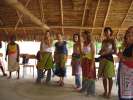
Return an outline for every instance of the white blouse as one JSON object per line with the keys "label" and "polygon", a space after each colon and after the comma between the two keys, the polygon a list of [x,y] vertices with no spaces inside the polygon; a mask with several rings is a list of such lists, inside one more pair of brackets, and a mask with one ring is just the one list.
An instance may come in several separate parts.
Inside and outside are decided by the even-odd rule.
{"label": "white blouse", "polygon": [[52,46],[50,47],[43,42],[41,42],[40,51],[45,52],[52,52]]}

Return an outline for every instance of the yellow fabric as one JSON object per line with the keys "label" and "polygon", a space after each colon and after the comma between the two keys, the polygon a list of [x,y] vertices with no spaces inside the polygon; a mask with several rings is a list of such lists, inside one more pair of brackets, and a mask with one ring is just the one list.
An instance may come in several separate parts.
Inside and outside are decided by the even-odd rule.
{"label": "yellow fabric", "polygon": [[93,57],[92,52],[89,52],[83,56],[84,58],[93,59]]}
{"label": "yellow fabric", "polygon": [[18,52],[17,51],[17,45],[16,44],[14,45],[9,45],[8,48],[8,53],[11,54]]}

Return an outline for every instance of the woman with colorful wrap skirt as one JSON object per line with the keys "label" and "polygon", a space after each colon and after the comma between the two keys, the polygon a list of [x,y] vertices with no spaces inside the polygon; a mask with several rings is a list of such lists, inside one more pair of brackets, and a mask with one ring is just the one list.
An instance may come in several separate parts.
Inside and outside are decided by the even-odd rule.
{"label": "woman with colorful wrap skirt", "polygon": [[57,40],[58,40],[55,44],[55,49],[54,56],[55,68],[56,66],[55,71],[55,75],[59,76],[60,78],[60,80],[58,82],[59,86],[63,86],[64,84],[64,78],[66,74],[66,69],[65,64],[67,60],[67,56],[68,52],[66,45],[67,45],[67,42],[63,40],[62,34],[59,34],[58,32],[57,36]]}
{"label": "woman with colorful wrap skirt", "polygon": [[132,26],[130,27],[129,27],[124,37],[124,47],[125,47],[122,52],[119,52],[118,55],[119,59],[120,59],[118,71],[118,92],[119,100],[133,100],[133,26]]}
{"label": "woman with colorful wrap skirt", "polygon": [[[103,82],[104,92],[102,95],[103,97],[110,98],[111,94],[112,86],[113,86],[113,82],[112,77],[116,76],[115,75],[115,69],[114,65],[113,54],[117,53],[116,52],[116,46],[115,42],[112,38],[111,35],[112,37],[113,32],[111,28],[109,27],[105,27],[104,32],[106,38],[102,41],[102,46],[100,52],[100,57],[98,58],[100,62],[98,72],[98,78],[102,77],[103,78]],[[109,89],[107,92],[107,86],[109,87],[108,90]]]}
{"label": "woman with colorful wrap skirt", "polygon": [[76,89],[80,89],[81,87],[81,81],[80,77],[81,73],[81,69],[80,58],[81,58],[80,53],[80,38],[79,34],[74,34],[73,37],[74,45],[73,46],[73,50],[71,63],[72,67],[72,75],[76,76],[75,77],[75,85]]}
{"label": "woman with colorful wrap skirt", "polygon": [[49,31],[47,31],[44,35],[44,37],[42,37],[41,45],[40,46],[40,50],[37,54],[37,60],[38,58],[37,67],[37,78],[36,82],[39,83],[41,82],[41,80],[43,77],[45,73],[44,74],[44,70],[47,71],[48,71],[47,74],[46,79],[46,83],[50,83],[49,82],[51,79],[51,69],[53,68],[53,64],[52,49],[52,39],[51,35]]}
{"label": "woman with colorful wrap skirt", "polygon": [[[11,78],[11,74],[13,71],[17,71],[18,74],[17,79],[19,79],[19,68],[20,70],[19,63],[19,57],[20,53],[19,46],[17,43],[15,43],[16,38],[15,35],[12,35],[10,38],[10,42],[8,43],[6,53],[6,57],[8,56],[8,67],[9,73],[9,77],[7,78]],[[7,58],[4,58],[6,59],[7,59]]]}
{"label": "woman with colorful wrap skirt", "polygon": [[94,58],[95,51],[91,36],[92,35],[88,32],[86,30],[83,34],[83,46],[81,47],[82,49],[82,56],[81,60],[82,74],[82,87],[80,91],[81,92],[86,92],[88,97],[88,95],[94,96],[95,94],[95,86],[96,72]]}

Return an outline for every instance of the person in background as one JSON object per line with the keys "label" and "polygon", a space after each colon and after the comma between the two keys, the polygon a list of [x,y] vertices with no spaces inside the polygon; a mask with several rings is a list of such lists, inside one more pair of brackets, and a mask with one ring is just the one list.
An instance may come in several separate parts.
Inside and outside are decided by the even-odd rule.
{"label": "person in background", "polygon": [[12,75],[11,75],[13,71],[17,71],[18,74],[17,79],[19,79],[19,68],[20,70],[19,63],[19,57],[20,53],[19,46],[15,41],[16,39],[15,35],[13,35],[10,37],[10,41],[7,46],[5,59],[7,59],[7,55],[8,57],[8,63],[9,77],[7,78],[11,78]]}
{"label": "person in background", "polygon": [[79,34],[76,34],[76,32],[73,36],[74,45],[73,46],[73,50],[71,63],[72,67],[72,75],[76,76],[75,77],[75,85],[76,89],[80,89],[81,87],[81,78],[80,77],[81,73],[81,69],[80,58],[81,58],[80,51],[80,38]]}
{"label": "person in background", "polygon": [[[3,74],[3,76],[7,76],[7,75],[4,70],[1,59],[0,60],[0,68]],[[0,48],[2,48],[2,42],[0,40]]]}
{"label": "person in background", "polygon": [[65,64],[67,60],[67,56],[68,52],[66,45],[67,45],[67,42],[63,40],[63,35],[59,33],[57,35],[57,40],[58,40],[55,44],[55,45],[54,60],[56,69],[55,70],[55,75],[59,76],[60,78],[60,79],[57,83],[60,85],[58,86],[63,86],[64,84],[64,78],[66,74],[66,69]]}
{"label": "person in background", "polygon": [[[114,39],[112,39],[112,36],[113,32],[111,28],[109,27],[105,27],[104,29],[104,33],[106,38],[102,41],[102,46],[99,54],[100,54],[99,60],[100,62],[98,72],[98,78],[102,77],[103,78],[103,82],[104,92],[102,95],[103,97],[110,98],[111,94],[112,86],[113,86],[113,82],[112,77],[116,76],[115,75],[115,69],[113,57],[113,54],[116,54],[116,45]],[[108,92],[107,90],[107,86],[109,86],[108,90],[109,88]],[[106,83],[110,82],[109,83],[109,84]]]}
{"label": "person in background", "polygon": [[47,85],[50,81],[51,79],[51,69],[53,68],[53,64],[52,49],[52,37],[49,31],[47,31],[42,38],[41,45],[40,46],[40,50],[37,54],[38,63],[37,64],[37,78],[36,82],[39,83],[41,83],[41,79],[42,79],[45,73],[43,73],[47,71],[46,82]]}
{"label": "person in background", "polygon": [[82,87],[80,91],[81,92],[87,92],[87,96],[89,95],[94,96],[95,94],[95,83],[96,75],[95,62],[94,60],[95,50],[91,36],[91,35],[88,31],[84,31],[86,32],[83,32],[82,37],[83,35],[83,45],[81,45],[82,51],[81,68],[82,66]]}
{"label": "person in background", "polygon": [[117,75],[118,83],[118,92],[119,100],[133,100],[133,26],[132,26],[130,27],[129,27],[124,37],[124,49],[123,46],[121,51],[120,49],[120,53],[119,51],[118,56],[120,60],[118,70],[118,77]]}

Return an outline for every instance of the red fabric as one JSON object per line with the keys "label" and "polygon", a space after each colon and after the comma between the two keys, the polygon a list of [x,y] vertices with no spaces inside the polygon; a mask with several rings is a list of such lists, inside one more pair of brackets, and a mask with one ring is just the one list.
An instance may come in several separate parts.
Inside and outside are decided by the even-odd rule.
{"label": "red fabric", "polygon": [[95,66],[92,68],[91,69],[92,60],[86,59],[88,58],[83,58],[81,63],[82,69],[82,74],[84,78],[91,79],[96,79],[96,71]]}
{"label": "red fabric", "polygon": [[130,68],[133,68],[133,60],[131,61],[124,61],[122,62]]}

